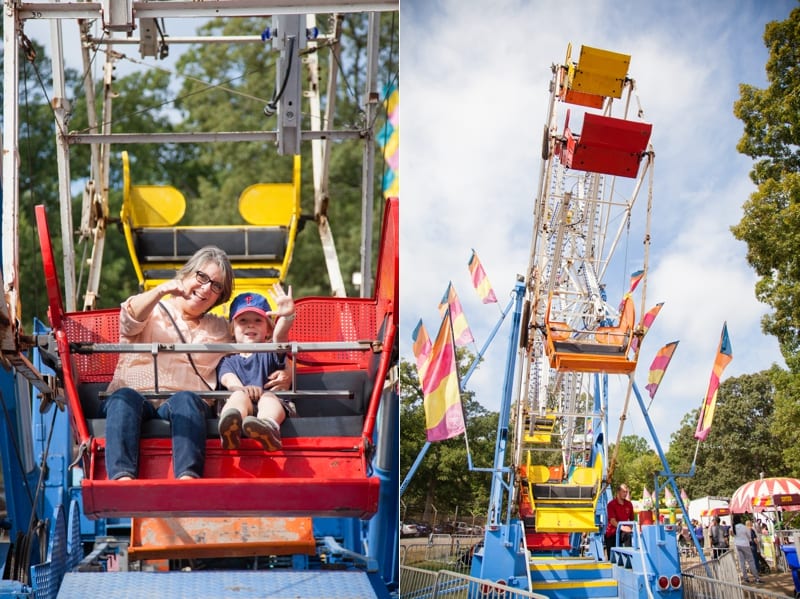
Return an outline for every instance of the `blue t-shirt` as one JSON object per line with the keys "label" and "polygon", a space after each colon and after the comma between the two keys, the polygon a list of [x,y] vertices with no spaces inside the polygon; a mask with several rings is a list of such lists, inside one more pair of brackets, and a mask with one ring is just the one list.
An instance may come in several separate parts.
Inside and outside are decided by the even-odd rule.
{"label": "blue t-shirt", "polygon": [[232,373],[236,375],[244,386],[257,386],[262,388],[267,381],[269,375],[277,370],[283,370],[285,366],[285,354],[279,355],[273,352],[254,353],[246,357],[239,354],[233,354],[223,357],[218,366],[218,380],[221,380],[223,375],[227,373]]}

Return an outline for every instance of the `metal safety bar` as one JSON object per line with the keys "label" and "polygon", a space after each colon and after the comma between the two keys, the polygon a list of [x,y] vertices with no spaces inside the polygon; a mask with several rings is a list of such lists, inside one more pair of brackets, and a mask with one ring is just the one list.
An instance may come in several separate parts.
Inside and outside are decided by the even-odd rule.
{"label": "metal safety bar", "polygon": [[[80,354],[107,353],[148,353],[153,356],[154,378],[154,391],[143,394],[150,399],[168,397],[173,394],[159,392],[157,359],[159,353],[240,353],[275,352],[293,355],[306,352],[345,351],[372,351],[378,354],[382,349],[382,342],[373,340],[364,340],[352,342],[329,342],[247,343],[197,344],[177,343],[173,344],[153,343],[127,343],[117,344],[82,342],[70,342],[70,352]],[[214,398],[227,396],[230,392],[210,390],[201,394],[205,397]],[[297,376],[295,360],[291,360],[291,373],[292,389],[296,389]],[[353,397],[349,391],[322,392],[320,395],[331,396]],[[302,395],[307,396],[314,394],[305,391],[299,394],[295,392],[275,392],[282,397]]]}
{"label": "metal safety bar", "polygon": [[190,353],[210,353],[277,352],[293,354],[308,352],[343,351],[364,351],[371,350],[376,353],[380,352],[382,348],[382,343],[378,341],[368,340],[349,342],[319,342],[255,343],[217,343],[213,344],[161,343],[121,343],[117,344],[84,342],[70,342],[70,353],[86,354],[99,353],[154,353],[167,352]]}

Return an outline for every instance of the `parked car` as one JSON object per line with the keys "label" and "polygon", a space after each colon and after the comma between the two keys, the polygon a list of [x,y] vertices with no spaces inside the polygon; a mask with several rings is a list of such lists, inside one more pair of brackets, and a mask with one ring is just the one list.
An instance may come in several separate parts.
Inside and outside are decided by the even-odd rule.
{"label": "parked car", "polygon": [[474,535],[474,530],[472,526],[465,522],[454,522],[454,534],[463,535]]}
{"label": "parked car", "polygon": [[452,524],[448,523],[437,523],[433,528],[433,534],[454,534],[454,528]]}
{"label": "parked car", "polygon": [[416,524],[402,522],[401,525],[401,537],[414,537],[418,536],[418,532]]}
{"label": "parked car", "polygon": [[416,521],[411,523],[416,526],[418,536],[422,537],[426,537],[431,534],[432,530],[431,526],[425,523]]}

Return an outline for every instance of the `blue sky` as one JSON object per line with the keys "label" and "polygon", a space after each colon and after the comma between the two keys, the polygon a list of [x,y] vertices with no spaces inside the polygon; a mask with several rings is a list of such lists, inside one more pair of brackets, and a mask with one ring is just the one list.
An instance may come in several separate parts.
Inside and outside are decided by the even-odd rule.
{"label": "blue sky", "polygon": [[[668,341],[681,341],[649,412],[664,449],[686,413],[699,406],[707,388],[723,321],[727,321],[734,357],[722,378],[755,372],[783,363],[775,339],[761,334],[760,319],[768,309],[754,298],[755,275],[745,261],[746,246],[733,237],[729,228],[741,219],[741,206],[755,188],[748,176],[753,161],[735,151],[743,126],[731,111],[741,82],[764,87],[768,52],[762,41],[765,23],[786,18],[798,2],[786,0],[710,2],[583,1],[535,2],[500,0],[491,3],[451,0],[403,0],[401,10],[401,357],[411,361],[411,332],[421,317],[433,336],[439,325],[437,306],[449,280],[455,285],[479,348],[500,316],[497,306],[481,304],[470,283],[467,267],[471,247],[477,250],[502,306],[506,305],[516,277],[527,269],[532,227],[532,206],[539,179],[541,136],[546,114],[551,64],[563,63],[569,42],[576,58],[582,44],[632,55],[629,74],[635,80],[645,120],[653,124],[652,142],[656,154],[647,304],[665,303],[643,346],[636,381],[643,394],[649,366],[656,351]],[[506,321],[468,386],[487,409],[498,410],[509,327]],[[611,376],[610,439],[615,439],[627,382]],[[651,439],[640,413],[633,403],[623,432]],[[630,267],[641,252],[641,237],[630,237]]]}

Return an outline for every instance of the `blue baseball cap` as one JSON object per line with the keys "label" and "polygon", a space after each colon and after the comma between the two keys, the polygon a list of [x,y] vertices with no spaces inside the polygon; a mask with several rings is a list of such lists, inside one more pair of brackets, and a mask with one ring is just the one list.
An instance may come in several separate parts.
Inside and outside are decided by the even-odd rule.
{"label": "blue baseball cap", "polygon": [[266,318],[267,312],[271,311],[270,305],[265,297],[257,293],[246,292],[236,296],[231,303],[230,308],[230,320],[232,321],[241,314],[248,311],[256,313]]}

